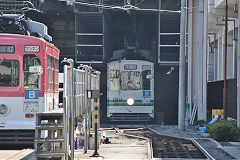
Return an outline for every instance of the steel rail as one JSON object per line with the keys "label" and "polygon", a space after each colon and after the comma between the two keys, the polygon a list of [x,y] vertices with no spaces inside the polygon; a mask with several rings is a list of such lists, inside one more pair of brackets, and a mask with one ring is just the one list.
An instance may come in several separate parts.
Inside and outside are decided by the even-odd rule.
{"label": "steel rail", "polygon": [[199,149],[200,149],[207,158],[211,160],[215,160],[202,146],[194,139],[192,139],[192,141],[198,148]]}
{"label": "steel rail", "polygon": [[[200,149],[206,157],[210,159],[211,160],[216,160],[201,146],[195,139],[191,138],[187,138],[172,136],[164,135],[164,136],[177,138],[181,139],[185,139],[190,140],[196,145],[196,148],[197,146],[199,150]],[[156,131],[151,128],[146,128],[148,129],[154,133],[155,133],[159,135],[163,135],[164,134],[160,134],[160,133]]]}
{"label": "steel rail", "polygon": [[[175,138],[181,140],[190,140],[203,154],[208,158],[206,159],[212,160],[216,160],[201,146],[195,139],[189,138],[180,137],[172,136],[161,134],[160,133],[156,131],[151,128],[145,128],[148,130],[160,136],[163,136],[171,138]],[[137,131],[137,129],[133,130],[130,129],[129,131]],[[164,159],[170,159],[168,158],[161,158]],[[138,129],[139,132],[141,129]],[[180,159],[182,158],[177,158]]]}

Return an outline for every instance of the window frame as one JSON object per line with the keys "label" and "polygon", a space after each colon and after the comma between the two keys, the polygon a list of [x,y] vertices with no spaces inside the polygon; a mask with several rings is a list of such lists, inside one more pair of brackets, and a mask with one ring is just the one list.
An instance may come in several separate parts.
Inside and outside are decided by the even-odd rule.
{"label": "window frame", "polygon": [[[23,69],[23,77],[24,75],[23,84],[23,89],[26,90],[41,90],[41,76],[36,73],[32,73],[29,71],[29,67],[31,66],[41,66],[41,61],[39,57],[34,54],[24,54],[23,57],[23,65],[22,63]],[[33,84],[25,83],[28,82],[32,79],[29,79],[31,76],[33,79],[35,75],[38,78],[35,78],[37,82],[36,86],[37,86],[36,88],[32,88],[30,87],[29,89],[29,86],[33,86]],[[33,61],[33,65],[26,64],[28,65],[26,69],[25,63],[26,65],[25,61],[25,57],[27,56],[31,58],[30,60],[33,60]],[[34,59],[37,59],[38,60],[37,65],[34,64],[35,63]],[[29,62],[29,59],[26,61]],[[32,58],[29,56],[33,56]],[[28,80],[26,81],[27,78]],[[27,75],[29,76],[26,76]]]}
{"label": "window frame", "polygon": [[[17,84],[13,86],[7,85],[0,85],[0,87],[18,87],[20,84],[20,66],[21,62],[20,64],[19,60],[15,59],[7,59],[3,61],[0,65],[6,61],[15,61],[15,62],[18,66],[18,74],[14,74],[17,75],[18,75],[18,83]],[[12,65],[10,71],[11,73],[12,71]],[[10,72],[10,77],[12,75]],[[16,71],[15,73],[17,73]]]}

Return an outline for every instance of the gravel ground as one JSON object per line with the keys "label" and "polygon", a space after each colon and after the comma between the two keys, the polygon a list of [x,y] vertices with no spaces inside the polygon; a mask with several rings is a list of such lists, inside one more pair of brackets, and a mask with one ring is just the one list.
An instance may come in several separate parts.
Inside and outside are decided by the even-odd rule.
{"label": "gravel ground", "polygon": [[147,140],[142,140],[137,138],[133,138],[127,137],[123,135],[116,133],[116,131],[105,131],[106,135],[106,137],[108,137],[109,138],[111,143],[114,144],[123,144],[123,143],[127,145],[146,145],[146,147],[148,143]]}
{"label": "gravel ground", "polygon": [[193,126],[186,126],[186,127],[185,131],[179,130],[178,130],[177,126],[169,126],[163,125],[165,126],[152,126],[151,128],[155,130],[161,134],[172,136],[174,136],[186,138],[192,138],[196,140],[211,156],[217,160],[227,160],[236,159],[222,150],[221,147],[220,143],[218,143],[214,141],[209,139],[207,134],[201,134],[197,132],[197,127]]}
{"label": "gravel ground", "polygon": [[218,146],[212,141],[208,139],[197,139],[197,141],[211,156],[217,160],[226,160],[235,159],[235,158],[225,152],[220,148],[218,148]]}

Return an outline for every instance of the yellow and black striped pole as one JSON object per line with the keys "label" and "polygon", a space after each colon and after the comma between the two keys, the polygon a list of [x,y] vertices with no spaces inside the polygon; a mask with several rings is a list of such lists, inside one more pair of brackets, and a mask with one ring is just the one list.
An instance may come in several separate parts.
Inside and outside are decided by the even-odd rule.
{"label": "yellow and black striped pole", "polygon": [[95,127],[95,151],[93,155],[91,156],[93,157],[97,157],[101,156],[99,155],[97,150],[98,148],[98,99],[96,98],[94,98],[94,117],[95,121],[94,119],[95,125],[94,123]]}

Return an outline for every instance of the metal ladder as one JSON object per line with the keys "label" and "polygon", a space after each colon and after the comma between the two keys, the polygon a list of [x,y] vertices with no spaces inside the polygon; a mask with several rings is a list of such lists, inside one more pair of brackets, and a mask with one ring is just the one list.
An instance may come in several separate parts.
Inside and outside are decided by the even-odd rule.
{"label": "metal ladder", "polygon": [[49,112],[51,113],[38,113],[36,116],[35,138],[34,144],[35,146],[35,153],[34,155],[36,160],[40,159],[51,158],[55,158],[63,160],[65,159],[65,149],[64,128],[64,114],[62,113],[53,113]]}
{"label": "metal ladder", "polygon": [[[103,41],[104,43],[103,32],[103,25],[104,21],[103,18],[103,11],[101,8],[95,7],[91,7],[84,5],[77,0],[74,3],[75,22],[75,37],[76,41],[75,48],[75,59],[77,63],[86,63],[84,62],[91,63],[98,63],[102,61],[103,57],[103,52],[104,48]],[[102,4],[102,0],[90,0],[89,2],[98,4]]]}

